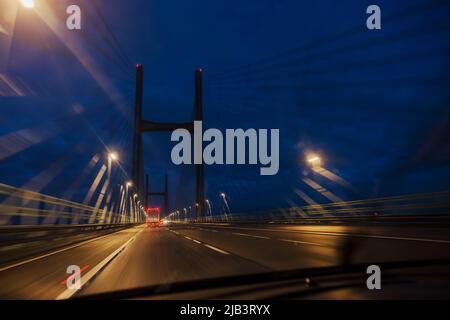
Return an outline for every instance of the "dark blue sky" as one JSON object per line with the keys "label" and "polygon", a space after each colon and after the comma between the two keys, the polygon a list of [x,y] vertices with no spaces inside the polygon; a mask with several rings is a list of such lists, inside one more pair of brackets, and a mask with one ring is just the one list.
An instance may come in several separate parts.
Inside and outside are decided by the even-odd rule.
{"label": "dark blue sky", "polygon": [[[371,1],[351,0],[339,1],[257,0],[199,1],[97,0],[97,10],[90,1],[69,1],[82,7],[82,31],[64,31],[66,1],[48,1],[57,20],[44,22],[45,17],[31,10],[19,9],[13,28],[0,35],[0,72],[4,77],[0,79],[0,143],[2,154],[12,144],[15,151],[1,160],[0,182],[82,201],[103,160],[106,146],[120,152],[124,172],[130,175],[134,85],[134,63],[144,64],[144,115],[147,119],[165,121],[187,121],[193,118],[194,69],[204,68],[204,126],[222,128],[280,128],[280,172],[274,177],[259,176],[259,166],[212,166],[206,168],[207,197],[219,203],[218,193],[224,191],[229,195],[232,211],[282,207],[307,204],[294,190],[300,191],[319,203],[331,201],[304,182],[312,180],[344,200],[411,193],[448,190],[450,183],[449,105],[450,101],[450,43],[450,3],[446,1]],[[151,176],[152,189],[162,189],[163,175],[169,173],[172,208],[194,204],[194,168],[178,167],[170,163],[171,136],[167,133],[145,136],[145,169]],[[353,185],[357,193],[313,172],[305,163],[305,152],[316,152],[322,156],[325,168]],[[382,30],[370,31],[365,27],[366,9],[369,4],[378,4],[382,11]],[[96,152],[102,157],[92,168],[84,170]],[[17,93],[5,84],[4,79],[15,82],[22,94]],[[117,184],[127,177],[117,170]]]}

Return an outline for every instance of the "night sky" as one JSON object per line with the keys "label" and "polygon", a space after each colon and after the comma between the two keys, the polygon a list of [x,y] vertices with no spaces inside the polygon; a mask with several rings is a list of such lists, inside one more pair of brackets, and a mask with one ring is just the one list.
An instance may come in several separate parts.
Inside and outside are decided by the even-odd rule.
{"label": "night sky", "polygon": [[[450,184],[450,2],[423,0],[394,1],[332,0],[301,1],[297,0],[157,1],[150,0],[36,1],[36,11],[14,6],[13,0],[1,1],[0,13],[0,182],[82,202],[110,148],[119,152],[121,169],[117,164],[113,171],[116,184],[128,180],[131,175],[134,105],[134,65],[140,62],[144,67],[144,118],[156,121],[191,121],[194,114],[194,70],[200,66],[204,71],[204,128],[280,128],[280,170],[276,176],[259,176],[259,165],[218,165],[205,167],[206,196],[219,206],[219,192],[229,195],[231,210],[235,212],[306,205],[303,193],[319,204],[331,201],[304,181],[313,181],[343,200],[449,190]],[[170,206],[173,210],[195,204],[195,176],[193,166],[174,166],[170,160],[170,133],[153,133],[144,136],[145,171],[150,174],[151,189],[162,190],[164,174],[169,173]],[[321,155],[325,169],[351,184],[351,189],[312,171],[304,159],[309,151]],[[70,31],[65,28],[66,6],[77,3],[82,9],[82,31]],[[366,7],[371,4],[379,4],[382,14],[382,30],[366,29]],[[53,21],[38,13],[39,2],[46,2],[52,10]],[[155,198],[152,205],[161,205],[161,200]]]}

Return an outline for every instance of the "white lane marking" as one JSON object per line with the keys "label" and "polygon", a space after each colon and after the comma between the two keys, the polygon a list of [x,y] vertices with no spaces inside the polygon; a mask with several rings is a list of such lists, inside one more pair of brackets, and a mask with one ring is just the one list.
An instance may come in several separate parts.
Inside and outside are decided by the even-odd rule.
{"label": "white lane marking", "polygon": [[111,261],[120,253],[136,238],[138,234],[145,229],[142,229],[138,232],[126,242],[107,257],[98,264],[84,276],[81,277],[81,284],[80,289],[67,289],[56,297],[56,300],[62,300],[71,298],[75,293],[81,290],[86,283],[87,283],[100,271]]}
{"label": "white lane marking", "polygon": [[208,244],[204,243],[201,242],[195,239],[193,239],[187,236],[183,235],[184,237],[185,238],[194,242],[198,244],[202,244],[206,247],[213,250],[226,255],[227,255],[231,254],[223,250]]}
{"label": "white lane marking", "polygon": [[311,245],[321,246],[325,246],[325,247],[328,245],[324,245],[319,243],[308,242],[295,240],[287,239],[277,239],[277,240],[286,242],[295,243]]}
{"label": "white lane marking", "polygon": [[450,244],[450,240],[431,239],[427,238],[403,237],[389,236],[377,235],[373,235],[354,233],[345,233],[316,231],[294,230],[288,230],[255,228],[231,227],[233,228],[227,227],[221,227],[224,229],[233,229],[246,230],[263,231],[267,232],[268,231],[278,232],[299,233],[318,235],[333,236],[353,237],[368,238],[383,239],[394,240],[415,241],[441,243]]}
{"label": "white lane marking", "polygon": [[40,256],[23,261],[14,264],[1,268],[0,267],[0,272],[29,263],[38,260],[45,258],[49,256],[69,250],[89,243],[95,241],[99,240],[105,237],[112,235],[112,233],[106,235],[92,239],[81,242],[74,245],[45,254]]}
{"label": "white lane marking", "polygon": [[[202,244],[203,243],[195,239],[193,239],[187,236],[184,236],[184,238],[187,238],[185,239],[190,240],[198,244]],[[169,230],[177,234],[178,236],[179,234],[180,233],[171,230]]]}
{"label": "white lane marking", "polygon": [[220,253],[227,255],[229,255],[229,253],[225,251],[220,249],[208,244],[203,244],[204,246],[209,248]]}
{"label": "white lane marking", "polygon": [[[286,239],[274,239],[276,240],[286,242],[302,244],[313,245],[318,246],[322,246],[327,247],[327,245],[322,244],[313,242],[309,242],[296,240]],[[233,232],[232,234],[234,235],[250,237],[256,238],[265,239],[271,240],[273,238],[262,236],[254,235],[242,233],[237,233]]]}
{"label": "white lane marking", "polygon": [[264,236],[253,235],[241,233],[233,233],[231,234],[242,236],[252,237],[255,238],[266,239],[270,240],[271,238]]}

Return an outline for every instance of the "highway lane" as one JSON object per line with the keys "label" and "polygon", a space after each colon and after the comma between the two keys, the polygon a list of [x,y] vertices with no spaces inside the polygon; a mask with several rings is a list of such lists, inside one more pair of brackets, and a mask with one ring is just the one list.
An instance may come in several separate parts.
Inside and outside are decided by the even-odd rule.
{"label": "highway lane", "polygon": [[[436,226],[427,228],[391,226],[303,225],[249,224],[233,225],[229,224],[176,224],[166,227],[156,227],[140,226],[121,231],[71,247],[65,248],[61,251],[0,272],[0,298],[43,299],[67,298],[71,295],[60,296],[63,292],[67,293],[63,280],[67,278],[66,269],[68,265],[75,264],[81,267],[88,266],[82,275],[83,282],[90,277],[90,281],[77,293],[81,295],[155,284],[168,284],[179,281],[286,269],[319,267],[347,263],[383,262],[397,260],[433,258],[450,258],[450,245],[449,228]],[[111,254],[115,255],[108,264],[102,264]],[[123,251],[117,254],[114,253],[123,247]]]}
{"label": "highway lane", "polygon": [[310,225],[264,225],[200,224],[191,226],[176,226],[172,228],[184,235],[213,244],[230,252],[247,258],[274,269],[284,269],[317,267],[333,265],[344,263],[366,263],[366,262],[446,258],[450,258],[450,228],[437,226],[424,228],[405,226],[368,226],[322,225],[318,226]]}
{"label": "highway lane", "polygon": [[16,229],[7,227],[0,231],[0,271],[5,267],[10,265],[16,261],[25,260],[31,256],[36,256],[40,255],[79,243],[121,230],[127,227],[100,228],[87,230],[83,228],[46,230],[39,231],[39,228],[29,231],[25,231],[26,227],[19,232],[4,232]]}
{"label": "highway lane", "polygon": [[80,293],[87,294],[106,292],[114,290],[131,288],[156,284],[168,284],[179,281],[217,277],[240,274],[270,271],[271,269],[247,259],[228,252],[209,243],[205,243],[183,235],[174,230],[164,227],[158,228],[148,228],[137,236],[136,240],[84,289]]}
{"label": "highway lane", "polygon": [[0,271],[0,299],[54,299],[63,292],[68,287],[62,282],[69,276],[66,272],[68,265],[77,265],[81,268],[88,266],[82,275],[90,271],[97,265],[128,240],[138,233],[143,230],[143,226],[123,230],[91,240],[74,245],[62,248],[43,255],[38,255],[31,258],[29,262],[15,266],[14,262],[4,270]]}
{"label": "highway lane", "polygon": [[157,284],[168,284],[179,281],[259,272],[263,271],[330,266],[345,263],[383,262],[388,261],[445,257],[450,259],[450,240],[447,236],[450,229],[433,228],[418,233],[421,229],[414,230],[394,227],[330,226],[259,225],[241,225],[211,224],[181,225],[149,229],[140,234],[124,253],[119,256],[97,277],[80,294],[90,294]]}

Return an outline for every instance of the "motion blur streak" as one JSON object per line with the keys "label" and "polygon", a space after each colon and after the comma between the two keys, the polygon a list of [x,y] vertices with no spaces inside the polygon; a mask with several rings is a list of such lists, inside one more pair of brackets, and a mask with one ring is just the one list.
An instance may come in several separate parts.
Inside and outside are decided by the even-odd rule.
{"label": "motion blur streak", "polygon": [[55,136],[62,132],[64,128],[61,124],[62,119],[58,119],[58,122],[54,121],[42,124],[36,126],[31,128],[23,129],[4,135],[0,137],[0,160],[3,160],[15,154],[23,151],[50,138]]}
{"label": "motion blur streak", "polygon": [[357,194],[359,193],[358,190],[347,181],[341,177],[323,167],[318,167],[320,168],[313,168],[312,170],[317,173],[333,181],[334,182],[339,184],[347,188]]}
{"label": "motion blur streak", "polygon": [[65,25],[55,14],[56,7],[65,8],[56,1],[46,1],[41,3],[34,9],[44,23],[45,22],[59,39],[76,58],[85,69],[93,77],[108,96],[113,104],[122,114],[124,118],[130,121],[131,118],[125,107],[127,104],[122,96],[106,74],[98,66],[85,48],[79,45],[79,39],[67,30]]}
{"label": "motion blur streak", "polygon": [[332,193],[326,189],[324,188],[316,182],[308,178],[303,178],[302,180],[309,186],[321,194],[325,197],[334,202],[341,202],[342,200],[337,196]]}

